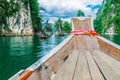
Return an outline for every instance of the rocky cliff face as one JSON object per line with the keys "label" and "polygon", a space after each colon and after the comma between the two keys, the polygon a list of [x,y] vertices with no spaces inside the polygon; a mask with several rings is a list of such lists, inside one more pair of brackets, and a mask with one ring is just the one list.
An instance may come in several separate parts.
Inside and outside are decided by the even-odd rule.
{"label": "rocky cliff face", "polygon": [[[14,4],[17,4],[19,8],[20,9],[13,14],[14,15],[8,16],[6,18],[7,25],[6,25],[3,24],[1,29],[2,31],[1,30],[1,35],[9,36],[13,36],[26,35],[33,35],[32,23],[31,19],[31,15],[30,10],[29,3],[26,5],[23,4],[22,0],[13,0]],[[10,3],[10,0],[8,0],[8,3]],[[7,30],[5,27],[7,26]],[[14,8],[14,5],[13,6]]]}
{"label": "rocky cliff face", "polygon": [[103,0],[103,3],[101,9],[98,11],[97,16],[97,17],[94,22],[95,29],[98,33],[103,34],[120,34],[120,3],[119,5],[120,1],[120,0]]}

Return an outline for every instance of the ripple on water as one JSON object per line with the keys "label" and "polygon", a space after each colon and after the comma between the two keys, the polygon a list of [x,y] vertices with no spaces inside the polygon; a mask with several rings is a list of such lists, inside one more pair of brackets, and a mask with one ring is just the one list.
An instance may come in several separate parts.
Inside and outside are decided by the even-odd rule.
{"label": "ripple on water", "polygon": [[39,37],[35,36],[17,37],[1,37],[0,40],[0,80],[6,80],[10,77],[17,72],[22,69],[25,69],[26,68],[45,55],[56,46],[69,35],[65,35],[67,36],[58,37],[60,36],[53,36],[49,38],[44,40],[40,40]]}

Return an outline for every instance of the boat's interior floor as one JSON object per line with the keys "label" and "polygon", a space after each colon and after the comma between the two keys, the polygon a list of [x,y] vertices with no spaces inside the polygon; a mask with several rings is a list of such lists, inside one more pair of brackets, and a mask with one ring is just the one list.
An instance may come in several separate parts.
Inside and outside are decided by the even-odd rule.
{"label": "boat's interior floor", "polygon": [[55,77],[51,80],[120,80],[120,62],[117,61],[111,57],[102,52],[98,50],[94,51],[79,50],[75,50],[71,53],[73,54],[70,54],[68,59],[64,62],[60,68],[56,73],[54,76]]}

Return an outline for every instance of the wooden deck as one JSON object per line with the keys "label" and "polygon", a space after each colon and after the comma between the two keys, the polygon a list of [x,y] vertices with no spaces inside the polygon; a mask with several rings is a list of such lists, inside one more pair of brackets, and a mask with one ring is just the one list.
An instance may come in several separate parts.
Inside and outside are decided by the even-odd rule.
{"label": "wooden deck", "polygon": [[[70,36],[55,48],[51,51],[45,56],[41,59],[36,62],[25,70],[24,70],[21,72],[19,72],[9,79],[10,80],[120,80],[120,46],[117,46],[112,44],[107,40],[106,40],[101,37],[97,37],[86,35],[70,35]],[[72,21],[72,30],[93,30],[93,26],[92,23],[91,18],[73,18]],[[29,72],[32,72],[32,74],[25,74]]]}
{"label": "wooden deck", "polygon": [[120,80],[120,62],[116,61],[116,60],[100,51],[96,50],[98,51],[89,51],[79,50],[81,51],[74,50],[72,54],[69,55],[69,57],[61,67],[56,73],[54,76],[55,77],[51,80]]}

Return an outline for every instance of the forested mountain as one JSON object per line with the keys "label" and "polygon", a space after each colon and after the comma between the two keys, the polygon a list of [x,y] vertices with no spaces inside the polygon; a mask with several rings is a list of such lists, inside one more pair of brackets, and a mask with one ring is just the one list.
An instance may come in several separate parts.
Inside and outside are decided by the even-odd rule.
{"label": "forested mountain", "polygon": [[120,34],[120,0],[104,0],[101,7],[98,12],[97,15],[97,17],[94,21],[94,25],[96,32],[100,33],[101,34]]}
{"label": "forested mountain", "polygon": [[41,18],[39,16],[39,7],[37,1],[38,0],[0,0],[0,36],[10,36],[25,35],[32,35],[33,33],[33,28],[35,32],[36,31],[38,31],[42,28],[40,27],[41,25]]}

